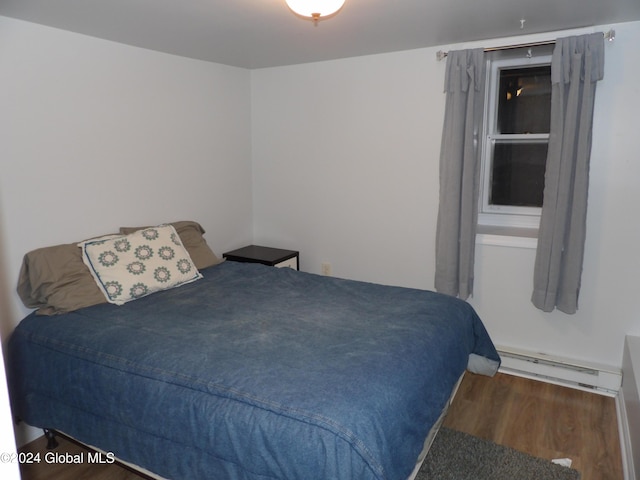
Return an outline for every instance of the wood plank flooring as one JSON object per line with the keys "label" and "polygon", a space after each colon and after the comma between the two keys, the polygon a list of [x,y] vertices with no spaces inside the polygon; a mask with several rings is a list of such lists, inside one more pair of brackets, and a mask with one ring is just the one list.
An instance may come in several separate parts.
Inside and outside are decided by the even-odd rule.
{"label": "wood plank flooring", "polygon": [[443,425],[549,460],[559,458],[572,458],[572,467],[581,472],[583,480],[623,480],[623,472],[615,402],[614,398],[500,373],[493,378],[466,374]]}
{"label": "wood plank flooring", "polygon": [[[467,373],[460,387],[444,425],[544,458],[572,458],[573,466],[582,473],[582,480],[623,480],[622,466],[615,403],[612,398],[503,374],[490,378]],[[53,464],[23,465],[21,471],[23,480],[138,480],[146,478],[116,464],[90,464],[85,461],[80,464]],[[65,439],[59,439],[60,445],[55,451],[75,455],[86,451],[81,447]],[[46,454],[46,440],[42,436],[21,450]]]}

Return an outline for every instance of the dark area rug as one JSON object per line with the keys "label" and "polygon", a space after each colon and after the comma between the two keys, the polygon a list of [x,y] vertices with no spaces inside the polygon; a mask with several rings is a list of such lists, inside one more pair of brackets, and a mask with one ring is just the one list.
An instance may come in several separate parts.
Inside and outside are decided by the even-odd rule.
{"label": "dark area rug", "polygon": [[548,460],[539,458],[457,431],[442,427],[439,432],[420,470],[416,476],[416,480],[580,480],[580,473],[576,470],[555,464]]}

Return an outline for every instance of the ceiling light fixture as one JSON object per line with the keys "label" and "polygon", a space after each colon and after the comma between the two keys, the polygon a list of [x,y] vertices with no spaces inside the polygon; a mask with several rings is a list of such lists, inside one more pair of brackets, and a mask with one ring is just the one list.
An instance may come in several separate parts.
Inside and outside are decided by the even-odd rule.
{"label": "ceiling light fixture", "polygon": [[300,16],[313,21],[316,26],[319,21],[328,18],[338,13],[343,6],[346,0],[285,0],[289,8],[296,14]]}

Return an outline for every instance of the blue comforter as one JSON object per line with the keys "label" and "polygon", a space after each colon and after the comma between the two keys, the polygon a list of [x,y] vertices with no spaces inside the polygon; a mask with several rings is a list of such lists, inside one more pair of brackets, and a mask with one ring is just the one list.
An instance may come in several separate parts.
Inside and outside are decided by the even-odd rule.
{"label": "blue comforter", "polygon": [[443,410],[455,384],[472,357],[485,359],[492,374],[501,361],[484,327],[468,303],[433,292],[352,281],[251,264],[226,262],[202,271],[204,278],[194,283],[151,295],[120,307],[104,304],[53,317],[30,315],[19,324],[11,338],[9,367],[15,413],[30,425],[57,429],[165,477],[177,479],[404,479],[411,473],[428,432]]}

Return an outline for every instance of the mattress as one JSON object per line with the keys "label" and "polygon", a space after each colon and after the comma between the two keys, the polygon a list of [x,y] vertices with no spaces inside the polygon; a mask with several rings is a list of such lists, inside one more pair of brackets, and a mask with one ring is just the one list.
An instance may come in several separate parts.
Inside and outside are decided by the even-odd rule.
{"label": "mattress", "polygon": [[481,320],[467,302],[433,292],[340,279],[253,264],[226,262],[203,270],[202,280],[118,306],[102,304],[51,317],[29,315],[18,325],[9,343],[9,374],[14,412],[29,425],[58,430],[166,478],[293,479],[405,479],[411,474],[427,436],[445,408],[455,384],[466,368],[492,375],[501,361]]}

